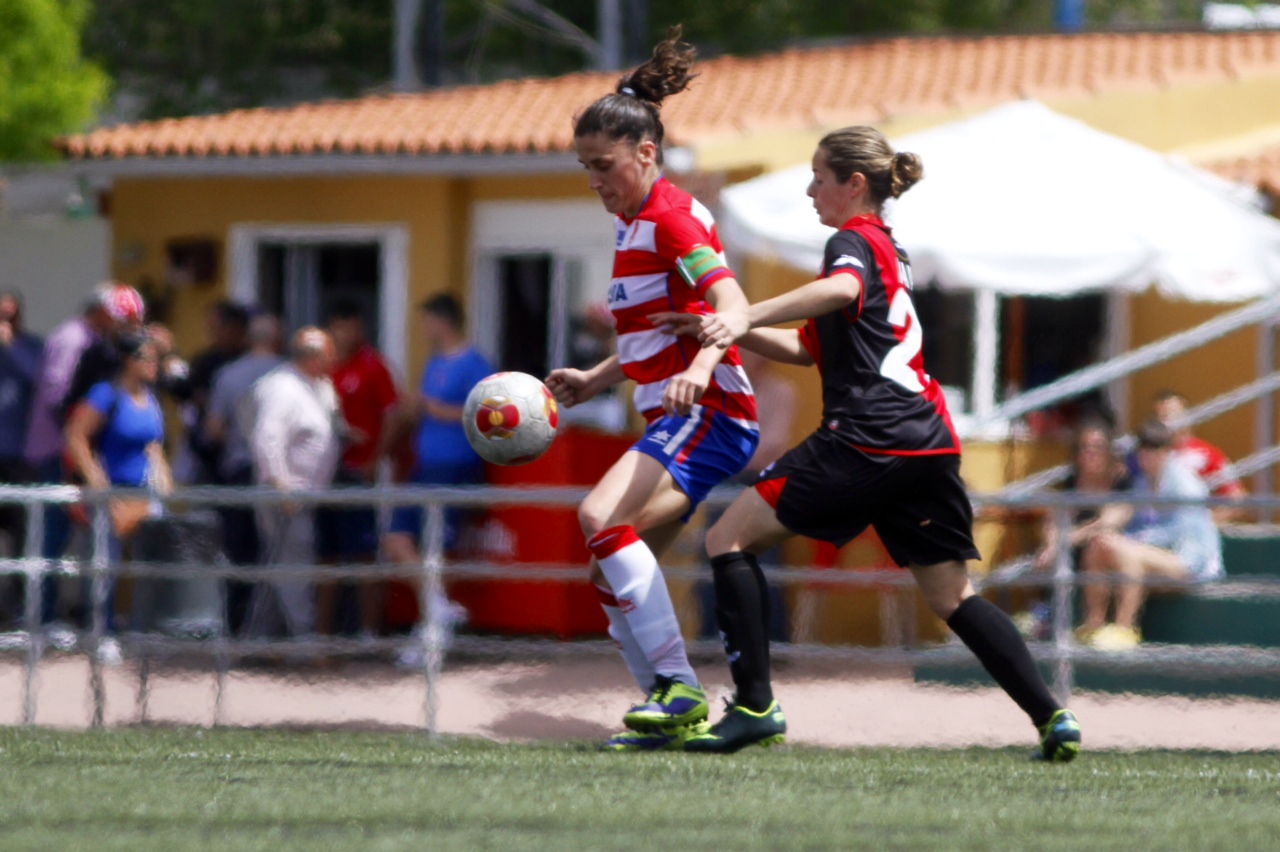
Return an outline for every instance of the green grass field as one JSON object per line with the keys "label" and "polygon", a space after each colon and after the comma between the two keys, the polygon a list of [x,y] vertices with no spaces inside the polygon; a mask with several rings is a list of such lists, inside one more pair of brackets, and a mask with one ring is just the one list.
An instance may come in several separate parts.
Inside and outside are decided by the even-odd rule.
{"label": "green grass field", "polygon": [[1088,753],[1069,766],[1032,764],[1016,750],[872,750],[760,749],[725,758],[677,754],[603,754],[588,744],[511,746],[475,740],[431,742],[414,734],[254,730],[132,729],[89,733],[4,729],[0,731],[0,849],[19,849],[494,849],[922,849],[927,848],[1266,849],[1280,846],[1280,754],[1153,753]]}

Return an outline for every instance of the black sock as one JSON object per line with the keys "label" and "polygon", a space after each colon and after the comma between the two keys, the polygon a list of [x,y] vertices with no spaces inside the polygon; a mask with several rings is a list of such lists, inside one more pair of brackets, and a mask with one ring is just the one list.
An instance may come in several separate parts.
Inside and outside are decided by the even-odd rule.
{"label": "black sock", "polygon": [[742,552],[732,552],[711,558],[716,602],[716,615],[736,689],[736,703],[757,713],[768,709],[773,700],[770,678],[768,627],[770,622],[769,599],[764,575],[753,554]]}
{"label": "black sock", "polygon": [[1012,699],[1026,712],[1037,727],[1047,723],[1059,706],[1052,696],[1031,655],[1024,640],[1009,617],[992,603],[976,595],[965,599],[947,620],[948,625],[974,653],[987,671]]}

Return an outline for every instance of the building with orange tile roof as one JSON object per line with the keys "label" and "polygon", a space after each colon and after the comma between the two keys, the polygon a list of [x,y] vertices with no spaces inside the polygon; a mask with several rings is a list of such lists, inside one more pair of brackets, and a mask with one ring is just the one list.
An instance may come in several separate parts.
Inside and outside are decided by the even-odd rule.
{"label": "building with orange tile roof", "polygon": [[[497,362],[533,371],[572,360],[610,277],[613,226],[586,185],[572,148],[572,116],[616,83],[614,74],[586,73],[401,95],[385,95],[108,127],[57,141],[70,169],[107,188],[103,205],[112,221],[112,273],[166,301],[179,344],[188,352],[202,347],[205,308],[227,295],[281,311],[293,325],[321,320],[326,300],[354,296],[368,304],[378,342],[413,384],[424,356],[411,307],[428,294],[449,290],[467,301],[473,337]],[[822,132],[848,124],[873,123],[893,139],[1024,97],[1159,152],[1179,155],[1275,194],[1280,186],[1280,31],[1246,31],[879,39],[700,62],[696,84],[665,107],[668,171],[713,207],[719,186],[807,160]],[[1084,338],[1099,340],[1105,357],[1211,319],[1222,307],[1172,302],[1150,292],[1130,297],[1104,294],[1045,307],[1017,298],[1002,301],[1001,322],[1010,333],[1002,356],[1001,385],[1028,380],[1038,332],[1027,318],[1039,313],[1072,327],[1049,329],[1081,351]],[[1142,416],[1155,389],[1175,385],[1195,403],[1253,377],[1257,347],[1253,332],[1234,335],[1135,377],[1121,389],[1133,418]],[[964,475],[977,490],[993,489],[1064,455],[1061,441],[1014,441],[968,444]],[[1204,425],[1201,434],[1236,457],[1249,451],[1253,412],[1245,407]],[[753,259],[737,269],[751,297],[761,298],[803,282],[800,273]],[[802,402],[794,425],[797,438],[809,430],[821,405],[813,372],[793,371]],[[958,305],[940,358],[964,361],[967,308]],[[865,640],[843,618],[827,620],[821,639]],[[1011,540],[980,530],[983,551],[998,561]],[[880,614],[860,606],[860,620],[874,635]],[[1098,186],[1098,204],[1120,188]],[[991,175],[994,188],[1017,175]]]}
{"label": "building with orange tile roof", "polygon": [[[109,185],[114,275],[168,299],[178,338],[189,351],[203,346],[204,307],[228,295],[281,310],[295,323],[318,320],[325,300],[354,292],[369,300],[381,346],[406,375],[413,376],[425,353],[415,338],[412,305],[431,292],[452,291],[468,301],[475,339],[498,361],[551,365],[571,356],[591,306],[603,298],[611,261],[611,223],[587,188],[572,150],[572,115],[615,85],[615,74],[585,73],[400,95],[383,95],[109,127],[57,140],[70,168]],[[881,39],[700,62],[695,85],[666,106],[669,172],[714,206],[717,186],[808,160],[815,142],[829,128],[873,122],[893,139],[1024,97],[1154,150],[1183,156],[1275,192],[1280,135],[1280,31],[1229,32],[1135,33]],[[1228,374],[1247,378],[1254,368],[1253,340],[1231,338],[1133,379],[1128,386],[1129,410],[1140,416],[1155,388],[1175,384],[1194,401],[1210,397]],[[1209,318],[1222,308],[1172,303],[1150,293],[1118,300],[1101,293],[1096,321],[1108,352],[1139,345]],[[1037,449],[973,446],[966,456],[967,474],[978,488],[992,488],[1038,464]],[[1234,455],[1246,453],[1252,414],[1243,408],[1206,425],[1202,434]],[[800,282],[798,273],[752,260],[738,270],[750,295],[760,298]],[[819,404],[811,375],[796,374],[805,390],[796,432],[807,431]],[[1029,341],[1010,340],[1005,360],[1023,357]],[[1010,299],[1003,309],[1010,323],[1026,306]],[[1194,369],[1205,357],[1217,366],[1213,372]],[[1097,187],[1100,205],[1113,187]]]}

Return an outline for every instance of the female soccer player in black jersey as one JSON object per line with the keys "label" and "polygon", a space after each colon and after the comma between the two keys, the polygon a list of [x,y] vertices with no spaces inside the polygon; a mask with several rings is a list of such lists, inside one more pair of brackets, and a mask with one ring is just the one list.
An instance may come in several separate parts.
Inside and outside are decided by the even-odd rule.
{"label": "female soccer player in black jersey", "polygon": [[[1080,732],[1075,716],[1054,701],[1020,634],[1002,611],[973,592],[965,560],[980,558],[972,538],[972,510],[959,474],[960,446],[939,385],[923,368],[921,328],[912,303],[911,264],[880,217],[885,199],[899,196],[923,176],[918,155],[894,152],[880,132],[867,126],[834,131],[821,140],[812,160],[813,178],[808,191],[822,223],[838,229],[827,243],[820,278],[794,290],[751,306],[747,315],[694,317],[663,313],[652,318],[675,332],[698,335],[704,346],[739,344],[777,361],[818,367],[822,375],[823,415],[819,429],[763,473],[756,485],[744,492],[707,534],[720,625],[737,694],[722,720],[684,745],[688,751],[730,752],[752,743],[769,744],[783,741],[786,722],[772,694],[769,670],[767,588],[755,556],[796,533],[842,545],[873,525],[894,561],[911,570],[929,607],[953,629],[1040,730],[1040,757],[1070,761],[1079,750]],[[805,321],[799,329],[767,328],[792,321]]]}

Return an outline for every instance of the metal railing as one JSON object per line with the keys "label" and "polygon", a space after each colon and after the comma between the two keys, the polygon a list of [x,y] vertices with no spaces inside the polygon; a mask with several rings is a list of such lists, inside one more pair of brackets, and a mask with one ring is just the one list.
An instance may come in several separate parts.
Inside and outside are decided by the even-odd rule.
{"label": "metal railing", "polygon": [[[420,619],[415,638],[423,653],[423,723],[430,735],[436,732],[440,696],[439,679],[447,648],[479,655],[614,653],[612,643],[601,640],[566,642],[451,636],[447,616],[436,610],[446,578],[564,582],[577,576],[585,583],[585,556],[582,564],[500,564],[477,559],[445,563],[445,506],[488,509],[524,506],[567,509],[578,506],[587,490],[579,488],[476,487],[386,487],[284,493],[260,488],[197,488],[181,490],[165,501],[171,507],[277,506],[286,502],[301,506],[423,506],[422,557],[414,572],[418,580]],[[27,549],[22,557],[0,560],[0,574],[17,574],[25,579],[24,629],[8,635],[8,650],[24,650],[23,723],[36,722],[36,675],[45,647],[40,620],[41,582],[47,574],[78,575],[90,580],[90,629],[83,649],[89,653],[93,726],[104,723],[106,700],[102,663],[95,654],[106,634],[105,609],[110,581],[119,577],[166,579],[216,578],[224,594],[227,580],[262,583],[290,575],[314,581],[404,578],[410,569],[367,564],[234,566],[216,561],[210,564],[112,563],[109,558],[109,523],[106,511],[92,512],[90,556],[85,560],[47,560],[41,556],[44,506],[85,502],[100,508],[112,498],[141,496],[143,492],[126,490],[88,492],[72,486],[0,487],[0,502],[24,505],[28,520]],[[1053,666],[1053,690],[1064,704],[1074,688],[1075,665],[1082,662],[1120,669],[1210,671],[1228,661],[1239,672],[1261,675],[1280,675],[1280,648],[1213,646],[1142,646],[1130,652],[1102,652],[1075,644],[1072,631],[1074,590],[1092,581],[1073,572],[1068,533],[1076,510],[1117,502],[1162,507],[1192,504],[1245,506],[1254,509],[1280,510],[1280,498],[1257,496],[1228,501],[1166,500],[1115,494],[1044,493],[1033,495],[971,495],[976,508],[1047,509],[1058,529],[1058,548],[1051,572],[1028,571],[1029,559],[1018,560],[974,580],[979,590],[1040,587],[1051,591],[1052,639],[1029,643],[1034,657]],[[249,657],[297,658],[315,654],[342,655],[395,650],[404,646],[404,638],[386,638],[371,642],[333,637],[269,640],[232,637],[227,632],[224,627],[200,639],[153,634],[125,636],[124,646],[138,662],[138,713],[146,720],[151,661],[169,654],[193,654],[213,659],[216,672],[214,723],[221,724],[227,675],[234,662]],[[788,643],[774,646],[778,658],[825,658],[881,664],[917,665],[972,660],[968,650],[955,641],[931,646],[859,647]],[[803,586],[812,592],[863,589],[895,594],[915,588],[911,573],[895,569],[846,571],[817,568],[766,569],[769,583]],[[1280,577],[1225,578],[1212,585],[1223,594],[1280,598]],[[706,580],[704,570],[666,567],[668,580]],[[711,506],[728,504],[737,490],[717,489],[708,501]],[[710,653],[720,645],[708,641],[691,643],[692,651]],[[1187,588],[1202,594],[1204,585]]]}

